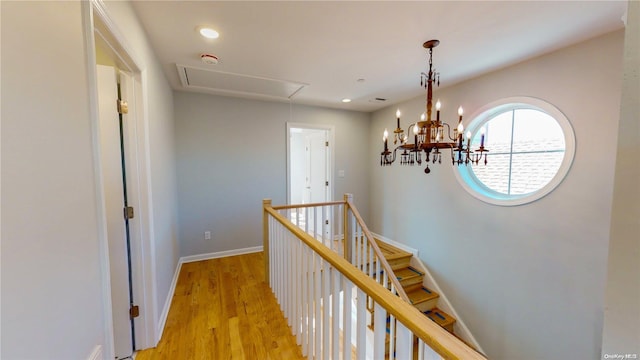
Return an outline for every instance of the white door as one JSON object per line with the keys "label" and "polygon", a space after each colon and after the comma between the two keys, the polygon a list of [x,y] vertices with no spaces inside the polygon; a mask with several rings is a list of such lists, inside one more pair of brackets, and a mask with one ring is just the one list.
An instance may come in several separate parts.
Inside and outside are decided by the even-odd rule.
{"label": "white door", "polygon": [[326,130],[307,130],[302,133],[305,134],[306,154],[306,187],[308,191],[307,199],[309,203],[317,203],[329,201],[328,194],[328,188],[329,184],[327,164],[327,144],[328,142]]}
{"label": "white door", "polygon": [[134,350],[133,335],[133,323],[129,312],[132,301],[131,287],[130,256],[127,231],[128,223],[124,216],[126,184],[123,169],[124,162],[122,154],[120,125],[121,121],[117,108],[118,93],[117,72],[114,67],[97,65],[97,72],[99,111],[101,165],[107,223],[107,235],[108,239],[114,335],[115,355],[117,360],[131,356]]}
{"label": "white door", "polygon": [[[331,161],[331,142],[333,128],[327,127],[314,127],[303,124],[287,124],[289,137],[288,150],[289,177],[288,182],[288,199],[290,204],[302,204],[327,202],[332,200]],[[311,234],[328,236],[330,219],[327,213],[309,213],[305,212],[301,214],[292,214],[298,221],[306,227]],[[308,215],[311,219],[305,219]]]}

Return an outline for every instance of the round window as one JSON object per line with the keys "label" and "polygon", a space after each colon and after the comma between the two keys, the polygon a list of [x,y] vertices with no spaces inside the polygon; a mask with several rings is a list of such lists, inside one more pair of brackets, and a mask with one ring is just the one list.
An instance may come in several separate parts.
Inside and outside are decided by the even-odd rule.
{"label": "round window", "polygon": [[456,175],[468,192],[479,199],[489,203],[500,205],[519,205],[537,200],[552,191],[562,180],[570,168],[575,150],[575,140],[572,128],[567,118],[554,106],[539,99],[519,97],[504,99],[486,106],[473,119],[468,128],[472,134],[471,149],[479,147],[482,142],[489,151],[485,163],[483,158],[478,165],[462,166],[457,168]]}

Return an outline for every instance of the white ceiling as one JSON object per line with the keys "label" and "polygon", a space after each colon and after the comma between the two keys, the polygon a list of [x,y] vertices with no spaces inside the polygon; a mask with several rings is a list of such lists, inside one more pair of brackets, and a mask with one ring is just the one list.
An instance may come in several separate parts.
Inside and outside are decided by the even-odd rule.
{"label": "white ceiling", "polygon": [[[182,87],[176,64],[251,77],[308,84],[291,98],[294,102],[322,106],[363,111],[372,111],[422,94],[419,74],[427,68],[427,51],[421,46],[425,40],[440,39],[440,45],[434,49],[434,66],[441,75],[441,86],[447,86],[623,27],[622,19],[628,2],[622,1],[297,1],[272,2],[268,1],[134,1],[133,5],[172,86],[175,90],[230,94],[224,91]],[[217,40],[206,40],[195,31],[198,25],[210,25],[221,34]],[[200,53],[212,53],[220,58],[219,65],[205,65],[200,60]],[[348,104],[342,104],[341,99],[347,97],[354,100]],[[371,102],[375,98],[386,98],[387,102]],[[241,96],[261,98],[259,95],[235,94]]]}

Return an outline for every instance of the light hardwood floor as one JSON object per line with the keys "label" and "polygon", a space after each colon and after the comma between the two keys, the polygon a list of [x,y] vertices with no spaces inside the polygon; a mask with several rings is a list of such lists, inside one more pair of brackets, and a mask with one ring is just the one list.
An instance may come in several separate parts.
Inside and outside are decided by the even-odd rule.
{"label": "light hardwood floor", "polygon": [[136,360],[159,360],[252,359],[303,359],[300,351],[273,294],[264,281],[264,267],[263,252],[244,255],[189,263],[183,263],[162,339],[156,348],[141,351],[136,355]]}

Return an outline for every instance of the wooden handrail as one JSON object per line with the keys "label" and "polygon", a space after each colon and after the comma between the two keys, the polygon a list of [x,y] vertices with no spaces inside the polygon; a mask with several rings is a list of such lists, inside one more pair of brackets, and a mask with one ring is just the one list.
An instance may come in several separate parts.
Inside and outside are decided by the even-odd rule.
{"label": "wooden handrail", "polygon": [[457,338],[426,317],[417,309],[407,302],[394,295],[373,279],[367,276],[360,270],[356,268],[349,262],[322,244],[288,220],[273,208],[264,203],[264,211],[272,216],[305,244],[329,263],[398,320],[427,345],[445,359],[487,360],[484,356],[476,352]]}
{"label": "wooden handrail", "polygon": [[378,258],[381,264],[389,279],[393,285],[400,298],[410,304],[411,303],[404,289],[395,275],[394,271],[389,264],[370,231],[369,230],[357,209],[350,200],[346,201],[348,207],[350,208],[356,220],[360,225],[363,231],[371,246]]}
{"label": "wooden handrail", "polygon": [[281,210],[297,208],[303,208],[314,207],[327,206],[345,204],[345,201],[334,201],[332,202],[313,203],[305,204],[291,205],[287,205],[273,206],[272,208],[275,210]]}

